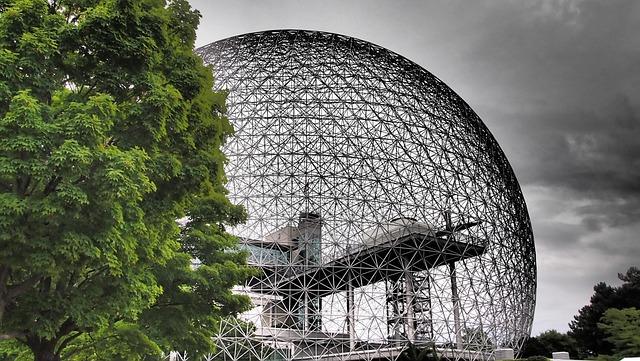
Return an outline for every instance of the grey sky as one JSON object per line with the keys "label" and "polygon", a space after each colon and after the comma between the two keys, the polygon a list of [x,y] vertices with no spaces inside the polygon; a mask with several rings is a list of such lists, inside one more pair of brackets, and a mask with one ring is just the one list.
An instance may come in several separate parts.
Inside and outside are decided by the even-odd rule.
{"label": "grey sky", "polygon": [[538,271],[538,297],[533,334],[552,328],[564,331],[579,308],[588,303],[594,284],[599,281],[615,283],[617,273],[640,264],[640,82],[640,2],[608,0],[594,1],[565,0],[423,1],[393,0],[384,1],[240,0],[225,1],[191,0],[191,4],[203,14],[196,45],[202,45],[231,36],[253,31],[288,28],[321,30],[349,35],[383,46],[412,60],[440,78],[469,103],[491,130],[508,157],[522,186],[532,220],[537,249]]}

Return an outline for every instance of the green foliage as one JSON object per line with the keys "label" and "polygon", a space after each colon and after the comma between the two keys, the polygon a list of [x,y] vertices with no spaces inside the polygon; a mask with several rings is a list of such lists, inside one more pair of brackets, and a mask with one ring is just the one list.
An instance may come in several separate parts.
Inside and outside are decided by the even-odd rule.
{"label": "green foliage", "polygon": [[541,356],[531,356],[526,358],[527,361],[548,361],[549,359],[547,357]]}
{"label": "green foliage", "polygon": [[26,346],[22,344],[15,340],[0,340],[0,361],[29,361],[33,360],[33,355],[30,349]]}
{"label": "green foliage", "polygon": [[521,358],[526,358],[535,356],[539,356],[546,355],[550,352],[545,345],[541,343],[537,337],[530,337],[525,339],[523,345],[520,350],[518,356]]}
{"label": "green foliage", "polygon": [[640,310],[633,308],[619,309],[611,308],[606,311],[602,318],[602,322],[598,326],[606,334],[608,334],[607,340],[614,345],[614,352],[617,357],[635,356],[640,355]]}
{"label": "green foliage", "polygon": [[537,356],[552,357],[552,352],[564,351],[569,353],[570,357],[576,358],[578,356],[577,345],[576,341],[569,335],[553,330],[548,330],[535,337],[532,337],[526,340],[520,352],[520,357],[530,357]]}
{"label": "green foliage", "polygon": [[132,361],[153,360],[160,360],[162,355],[162,351],[155,342],[150,339],[137,325],[123,322],[118,322],[113,325],[100,329],[96,332],[84,333],[74,340],[62,353],[62,359],[72,361],[97,360]]}
{"label": "green foliage", "polygon": [[595,358],[593,358],[593,360],[600,361],[620,361],[621,359],[621,357],[614,356],[610,355],[599,355]]}
{"label": "green foliage", "polygon": [[594,286],[594,294],[591,298],[590,304],[582,308],[569,325],[570,329],[569,335],[573,337],[578,344],[580,355],[582,357],[592,357],[598,355],[610,355],[614,353],[614,345],[608,340],[604,330],[597,326],[607,309],[616,308],[621,309],[633,307],[640,308],[640,269],[634,267],[630,267],[625,274],[619,274],[618,276],[624,283],[618,287],[613,287],[601,282]]}
{"label": "green foliage", "polygon": [[410,343],[404,351],[398,356],[397,361],[437,361],[438,359],[434,344],[424,345],[417,345]]}
{"label": "green foliage", "polygon": [[[89,358],[102,359],[133,358],[176,349],[196,354],[213,350],[211,335],[220,318],[244,310],[249,300],[232,294],[229,289],[250,275],[243,253],[235,251],[236,239],[225,232],[225,227],[244,221],[244,210],[228,202],[223,167],[226,158],[219,149],[233,129],[225,116],[225,94],[212,92],[213,77],[192,49],[200,14],[191,10],[187,0],[9,0],[0,2],[0,336],[13,337],[27,344],[38,356],[57,359],[67,351],[86,356],[91,348],[101,350]],[[122,352],[97,345],[116,345],[126,344]],[[192,267],[192,259],[199,259],[200,267]],[[174,220],[185,219],[183,227]]]}

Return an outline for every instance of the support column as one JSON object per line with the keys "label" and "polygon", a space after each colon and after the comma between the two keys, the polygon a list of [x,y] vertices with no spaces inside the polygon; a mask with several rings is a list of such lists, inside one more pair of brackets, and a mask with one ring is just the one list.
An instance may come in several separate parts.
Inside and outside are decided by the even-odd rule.
{"label": "support column", "polygon": [[352,283],[351,275],[349,274],[348,282],[347,297],[347,321],[349,334],[350,348],[352,351],[355,349],[356,333],[355,328],[354,291]]}
{"label": "support column", "polygon": [[303,296],[303,330],[308,332],[311,328],[311,320],[310,316],[309,305],[310,299],[308,294],[307,291],[304,291]]}
{"label": "support column", "polygon": [[454,328],[456,339],[456,347],[459,351],[463,349],[460,322],[460,302],[458,294],[457,285],[455,262],[451,262],[449,265],[451,284],[452,299],[454,320]]}
{"label": "support column", "polygon": [[406,329],[407,337],[410,342],[415,342],[415,326],[414,303],[414,291],[413,276],[410,271],[406,270],[404,275],[405,281],[405,301],[406,323]]}

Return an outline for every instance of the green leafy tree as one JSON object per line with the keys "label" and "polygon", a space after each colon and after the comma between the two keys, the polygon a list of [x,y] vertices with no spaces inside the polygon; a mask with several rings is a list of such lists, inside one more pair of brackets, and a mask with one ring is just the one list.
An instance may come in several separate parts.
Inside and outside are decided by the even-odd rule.
{"label": "green leafy tree", "polygon": [[616,308],[621,309],[633,307],[640,308],[640,269],[634,267],[630,267],[625,274],[619,274],[618,277],[623,283],[620,287],[613,287],[602,282],[594,286],[594,292],[590,304],[580,309],[578,315],[574,316],[574,320],[569,325],[570,329],[569,334],[576,340],[579,352],[581,357],[592,357],[598,355],[611,355],[614,351],[614,346],[611,342],[607,340],[607,336],[602,329],[597,326],[606,311],[611,308]]}
{"label": "green leafy tree", "polygon": [[[87,353],[110,340],[130,340],[128,359],[178,348],[194,354],[213,350],[212,337],[220,317],[236,313],[248,306],[248,299],[232,294],[230,288],[250,275],[243,253],[235,251],[236,239],[224,231],[226,226],[239,223],[246,217],[242,208],[230,204],[225,191],[224,158],[220,148],[233,129],[224,115],[226,94],[212,92],[213,76],[192,51],[199,14],[184,0],[0,0],[0,339],[14,339],[31,349],[36,360],[57,360]],[[93,356],[104,359],[118,359],[115,353]]]}
{"label": "green leafy tree", "polygon": [[97,360],[129,361],[160,360],[163,353],[159,346],[145,334],[139,330],[138,325],[124,322],[118,322],[108,327],[104,327],[95,332],[88,333],[84,333],[77,338],[64,349],[61,356],[62,359],[72,361]]}
{"label": "green leafy tree", "polygon": [[603,316],[602,321],[599,325],[603,332],[608,335],[607,340],[614,345],[614,352],[617,357],[635,356],[640,355],[640,310],[633,308],[619,309],[611,308],[606,311]]}
{"label": "green leafy tree", "polygon": [[524,340],[523,345],[520,350],[518,357],[521,358],[526,358],[536,356],[541,356],[545,355],[549,352],[545,345],[540,342],[537,337],[529,337]]}
{"label": "green leafy tree", "polygon": [[526,358],[527,361],[548,361],[549,359],[547,357],[541,356],[531,356]]}
{"label": "green leafy tree", "polygon": [[552,352],[564,351],[569,353],[571,357],[575,358],[578,356],[577,345],[576,341],[569,335],[553,330],[548,330],[538,335],[538,336],[529,338],[525,342],[521,351],[520,357],[542,356],[547,357],[552,357]]}

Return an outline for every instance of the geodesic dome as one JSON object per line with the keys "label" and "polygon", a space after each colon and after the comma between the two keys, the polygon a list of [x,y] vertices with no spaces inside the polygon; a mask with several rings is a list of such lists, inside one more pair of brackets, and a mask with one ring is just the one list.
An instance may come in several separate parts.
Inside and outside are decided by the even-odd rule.
{"label": "geodesic dome", "polygon": [[228,89],[228,116],[237,131],[224,148],[229,160],[226,169],[231,200],[246,207],[249,217],[247,223],[230,230],[250,254],[249,262],[261,272],[236,290],[251,297],[255,309],[221,325],[218,356],[226,360],[308,360],[395,359],[409,344],[434,345],[440,354],[452,359],[490,359],[497,347],[519,348],[530,331],[535,302],[536,274],[534,242],[526,206],[514,173],[492,135],[468,105],[439,79],[406,58],[370,43],[345,36],[314,31],[282,30],[239,35],[204,46],[198,50],[205,62],[213,66],[217,89]]}

